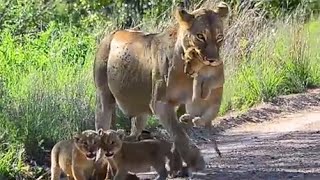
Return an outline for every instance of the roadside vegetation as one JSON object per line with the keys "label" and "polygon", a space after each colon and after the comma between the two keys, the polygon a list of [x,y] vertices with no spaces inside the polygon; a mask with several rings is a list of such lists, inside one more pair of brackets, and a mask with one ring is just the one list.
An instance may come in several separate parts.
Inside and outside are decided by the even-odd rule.
{"label": "roadside vegetation", "polygon": [[[108,33],[112,29],[124,27],[139,27],[143,30],[154,32],[160,31],[170,22],[173,6],[172,2],[161,3],[153,0],[127,1],[123,0],[109,1],[98,0],[94,1],[81,0],[63,1],[56,0],[42,1],[31,0],[13,1],[0,1],[0,179],[14,179],[25,178],[34,179],[45,171],[40,166],[48,166],[50,148],[59,140],[71,137],[75,132],[94,127],[95,91],[92,76],[92,65],[97,44],[104,33]],[[302,92],[308,88],[320,86],[320,20],[318,14],[320,10],[320,2],[311,0],[299,1],[262,1],[256,4],[252,3],[243,4],[235,0],[229,0],[232,11],[226,29],[226,38],[223,50],[223,56],[225,63],[226,79],[223,102],[220,111],[221,115],[234,110],[244,110],[262,101],[268,101],[279,95]],[[118,127],[128,128],[131,122],[118,110]],[[200,4],[196,1],[190,1],[190,9],[200,6],[205,7],[214,7],[215,1],[207,0]],[[154,118],[150,118],[148,126],[156,126],[158,122]]]}

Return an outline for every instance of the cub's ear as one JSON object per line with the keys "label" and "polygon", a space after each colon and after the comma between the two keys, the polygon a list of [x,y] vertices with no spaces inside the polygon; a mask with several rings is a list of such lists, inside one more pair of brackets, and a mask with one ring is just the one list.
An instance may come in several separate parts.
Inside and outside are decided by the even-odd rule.
{"label": "cub's ear", "polygon": [[79,142],[80,138],[80,134],[78,133],[77,133],[73,135],[73,139],[75,142]]}
{"label": "cub's ear", "polygon": [[98,135],[102,136],[104,133],[104,132],[102,128],[101,127],[98,131]]}
{"label": "cub's ear", "polygon": [[227,17],[229,12],[229,8],[228,4],[222,1],[223,2],[220,2],[217,6],[214,11],[218,14],[219,14],[220,17],[225,18]]}
{"label": "cub's ear", "polygon": [[125,133],[124,129],[118,129],[116,132],[120,139],[123,140],[125,137]]}
{"label": "cub's ear", "polygon": [[189,13],[184,9],[180,7],[177,7],[175,11],[175,17],[180,26],[187,28],[189,28],[192,24],[194,19],[194,15],[193,15]]}

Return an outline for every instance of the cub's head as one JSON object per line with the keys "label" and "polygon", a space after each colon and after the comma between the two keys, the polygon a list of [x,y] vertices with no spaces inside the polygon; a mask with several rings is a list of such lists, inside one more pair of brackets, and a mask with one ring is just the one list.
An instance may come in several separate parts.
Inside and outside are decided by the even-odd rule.
{"label": "cub's head", "polygon": [[[219,51],[224,39],[223,28],[223,20],[228,14],[228,7],[226,3],[222,2],[214,10],[206,9],[198,9],[190,13],[185,10],[181,8],[177,8],[175,15],[177,21],[179,25],[178,38],[179,46],[181,46],[183,50],[182,54],[182,59],[186,60],[186,64],[193,68],[185,68],[186,73],[191,74],[196,73],[201,70],[201,67],[206,66],[210,66],[214,67],[222,64]],[[191,56],[195,61],[190,61]]]}
{"label": "cub's head", "polygon": [[98,149],[99,151],[100,145],[100,137],[96,131],[90,130],[86,130],[81,133],[74,136],[73,138],[75,145],[80,151],[80,152],[84,154],[88,160],[95,160]]}
{"label": "cub's head", "polygon": [[123,138],[125,137],[125,134],[123,130],[116,130],[118,131],[113,130],[109,129],[111,130],[103,131],[101,128],[98,132],[98,133],[101,138],[101,148],[104,152],[106,157],[108,158],[112,158],[115,154],[121,150]]}

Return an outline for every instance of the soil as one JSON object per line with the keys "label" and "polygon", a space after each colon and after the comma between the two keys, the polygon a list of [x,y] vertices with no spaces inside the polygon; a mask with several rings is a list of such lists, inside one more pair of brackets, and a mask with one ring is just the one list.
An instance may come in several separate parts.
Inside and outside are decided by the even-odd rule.
{"label": "soil", "polygon": [[[207,165],[206,169],[201,172],[196,172],[188,179],[229,180],[243,179],[250,180],[258,180],[262,179],[275,180],[285,179],[296,180],[300,179],[315,180],[320,180],[320,89],[313,89],[305,93],[286,96],[281,96],[268,103],[264,103],[257,106],[244,113],[231,113],[226,116],[218,118],[214,125],[215,131],[208,131],[201,129],[194,129],[189,133],[193,140],[200,148],[205,158]],[[218,146],[222,154],[220,159],[215,151],[211,141],[217,139]],[[155,172],[138,174],[141,179],[155,178]],[[177,180],[183,178],[174,178]]]}

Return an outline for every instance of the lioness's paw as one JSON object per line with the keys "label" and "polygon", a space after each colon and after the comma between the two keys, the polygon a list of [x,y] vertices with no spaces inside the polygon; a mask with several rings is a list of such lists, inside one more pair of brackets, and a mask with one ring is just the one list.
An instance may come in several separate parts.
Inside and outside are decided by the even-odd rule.
{"label": "lioness's paw", "polygon": [[205,121],[200,117],[196,117],[192,119],[193,126],[196,127],[204,127],[205,125]]}
{"label": "lioness's paw", "polygon": [[182,114],[184,115],[180,116],[179,120],[180,122],[188,124],[192,123],[192,121],[193,117],[189,114]]}

